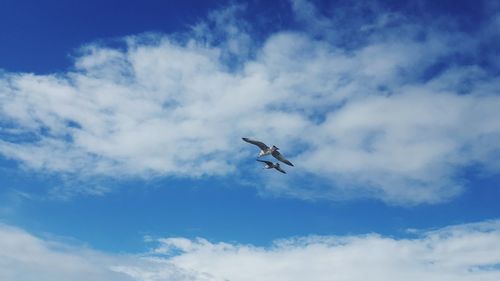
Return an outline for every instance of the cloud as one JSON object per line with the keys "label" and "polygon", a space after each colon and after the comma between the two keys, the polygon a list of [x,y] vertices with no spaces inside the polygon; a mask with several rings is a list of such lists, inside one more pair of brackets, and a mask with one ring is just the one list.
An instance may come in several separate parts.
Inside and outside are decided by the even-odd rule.
{"label": "cloud", "polygon": [[[187,33],[171,35],[157,34],[135,35],[123,39],[123,48],[113,48],[98,44],[88,44],[76,58],[73,69],[50,75],[22,73],[3,73],[0,78],[0,155],[14,159],[33,170],[84,176],[139,177],[177,177],[232,176],[254,150],[240,141],[241,136],[255,137],[279,146],[285,155],[298,164],[289,175],[290,181],[281,179],[265,185],[264,192],[310,199],[342,199],[359,196],[372,197],[398,204],[436,203],[456,196],[464,188],[459,173],[466,166],[477,165],[494,174],[499,166],[500,124],[493,122],[500,119],[499,81],[496,74],[476,56],[479,46],[491,39],[495,16],[477,39],[472,39],[466,34],[440,22],[423,24],[403,14],[384,12],[377,4],[369,21],[333,16],[321,15],[309,1],[291,1],[298,22],[303,24],[298,29],[275,32],[262,39],[251,33],[251,24],[238,16],[245,6],[234,6],[214,13]],[[349,45],[345,30],[358,41]]]}
{"label": "cloud", "polygon": [[[183,253],[167,259],[173,264],[183,269],[209,276],[208,280],[302,280],[306,279],[321,280],[358,280],[362,279],[379,280],[391,280],[403,278],[407,280],[493,280],[499,277],[500,248],[496,246],[500,236],[498,221],[482,223],[456,226],[423,233],[416,238],[408,239],[396,239],[373,234],[358,236],[332,237],[306,237],[276,241],[272,247],[268,248],[255,247],[251,245],[243,245],[223,243],[211,243],[203,239],[191,240],[177,238],[160,240],[161,245],[156,252],[168,254],[175,248]],[[160,272],[156,280],[162,280]]]}
{"label": "cloud", "polygon": [[221,242],[215,243],[204,239],[164,238],[157,240],[158,245],[148,253],[117,255],[74,246],[52,240],[36,237],[18,228],[5,225],[0,226],[0,277],[6,281],[36,280],[127,280],[145,281],[168,280],[302,280],[306,279],[338,281],[367,279],[374,280],[402,279],[409,280],[497,280],[500,276],[500,221],[487,221],[477,223],[452,226],[430,231],[416,231],[408,238],[393,238],[375,234],[340,236],[310,236],[278,240],[268,247]]}
{"label": "cloud", "polygon": [[0,224],[0,278],[3,280],[18,281],[31,280],[76,280],[133,280],[125,275],[113,271],[106,267],[115,257],[84,248],[69,246],[63,243],[49,240],[45,240],[34,236],[18,228],[6,225]]}

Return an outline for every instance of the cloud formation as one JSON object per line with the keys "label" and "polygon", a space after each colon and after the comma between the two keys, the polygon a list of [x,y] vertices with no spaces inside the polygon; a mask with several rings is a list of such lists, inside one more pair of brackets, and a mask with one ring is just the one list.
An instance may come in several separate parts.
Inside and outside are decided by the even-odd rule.
{"label": "cloud formation", "polygon": [[[50,75],[22,73],[2,73],[0,79],[0,153],[36,170],[84,175],[125,176],[169,176],[192,177],[233,175],[251,149],[240,142],[242,136],[254,137],[279,146],[293,163],[300,163],[291,176],[291,182],[304,182],[300,186],[281,181],[265,187],[268,192],[313,199],[361,196],[374,197],[388,202],[408,204],[441,202],[458,194],[463,188],[459,173],[464,167],[478,165],[485,171],[495,172],[499,166],[500,116],[499,80],[493,69],[500,69],[497,56],[488,53],[492,63],[485,67],[475,55],[478,49],[491,39],[495,17],[481,29],[480,36],[474,39],[452,27],[419,22],[402,14],[379,11],[366,22],[340,20],[334,16],[321,15],[308,1],[291,1],[296,19],[302,28],[271,33],[265,39],[252,37],[248,23],[235,16],[243,7],[235,6],[211,14],[205,23],[194,26],[192,31],[178,35],[138,35],[124,38],[124,48],[113,48],[97,44],[88,44],[76,58],[74,69]],[[350,29],[354,44],[346,44],[346,25]]]}
{"label": "cloud formation", "polygon": [[124,275],[113,271],[106,267],[112,260],[118,258],[85,248],[69,246],[64,243],[51,240],[45,240],[34,236],[18,228],[7,225],[0,224],[0,279],[12,281],[22,281],[35,280],[46,281],[51,280],[56,281],[61,280],[103,280],[113,281],[116,280],[134,280]]}
{"label": "cloud formation", "polygon": [[114,255],[36,237],[18,228],[2,225],[0,229],[0,277],[5,280],[16,281],[36,279],[42,281],[73,280],[125,280],[148,281],[171,280],[231,280],[235,281],[252,280],[319,280],[340,281],[368,279],[373,280],[437,280],[441,281],[496,280],[500,277],[500,221],[487,221],[478,223],[453,226],[431,231],[415,232],[413,238],[394,238],[373,234],[353,236],[309,236],[275,241],[271,247],[261,247],[221,242],[215,243],[203,239],[167,238],[157,240],[158,246],[143,255]]}

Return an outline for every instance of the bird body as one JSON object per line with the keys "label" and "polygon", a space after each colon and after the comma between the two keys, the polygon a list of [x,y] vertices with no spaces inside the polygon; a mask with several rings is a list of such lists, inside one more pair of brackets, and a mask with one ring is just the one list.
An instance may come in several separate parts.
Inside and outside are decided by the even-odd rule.
{"label": "bird body", "polygon": [[286,172],[282,169],[281,168],[279,163],[274,163],[270,161],[268,161],[256,159],[257,161],[265,163],[265,166],[262,168],[269,169],[273,169],[273,168],[277,170],[282,173],[286,174]]}
{"label": "bird body", "polygon": [[260,151],[258,157],[261,157],[272,154],[275,151],[279,149],[276,146],[268,147],[265,143],[247,138],[242,138],[244,141],[255,145],[259,147],[260,149]]}
{"label": "bird body", "polygon": [[269,147],[264,143],[263,142],[244,137],[242,140],[249,143],[258,146],[260,149],[260,153],[259,151],[258,157],[262,157],[266,155],[271,155],[277,159],[278,160],[288,165],[293,166],[294,166],[291,162],[286,159],[278,150],[279,150],[279,148],[275,146]]}

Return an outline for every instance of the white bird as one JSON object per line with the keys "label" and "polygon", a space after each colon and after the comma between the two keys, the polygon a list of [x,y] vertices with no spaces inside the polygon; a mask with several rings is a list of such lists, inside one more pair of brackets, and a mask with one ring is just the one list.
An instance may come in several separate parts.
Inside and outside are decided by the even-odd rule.
{"label": "white bird", "polygon": [[278,150],[279,150],[279,148],[273,145],[272,147],[268,147],[267,145],[262,142],[255,140],[254,140],[247,138],[242,138],[244,141],[255,145],[259,147],[261,150],[259,153],[258,157],[260,157],[271,154],[274,157],[280,161],[288,165],[293,166],[294,166],[291,162],[286,159]]}
{"label": "white bird", "polygon": [[268,161],[256,159],[257,161],[262,162],[266,164],[264,167],[266,169],[271,169],[273,168],[281,172],[282,173],[286,174],[287,173],[283,170],[281,168],[279,163],[274,163],[270,161]]}

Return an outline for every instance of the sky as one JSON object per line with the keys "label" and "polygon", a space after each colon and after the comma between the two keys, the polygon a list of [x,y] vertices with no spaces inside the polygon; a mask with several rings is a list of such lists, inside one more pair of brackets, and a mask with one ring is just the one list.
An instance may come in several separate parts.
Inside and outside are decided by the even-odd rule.
{"label": "sky", "polygon": [[[455,280],[500,280],[500,63],[500,5],[494,1],[319,1],[311,0],[191,1],[115,1],[3,0],[0,7],[0,279],[11,281],[105,280],[144,281],[177,280]],[[255,160],[260,149],[241,140],[245,136],[276,146],[295,166],[281,165],[287,174],[265,169]]]}

